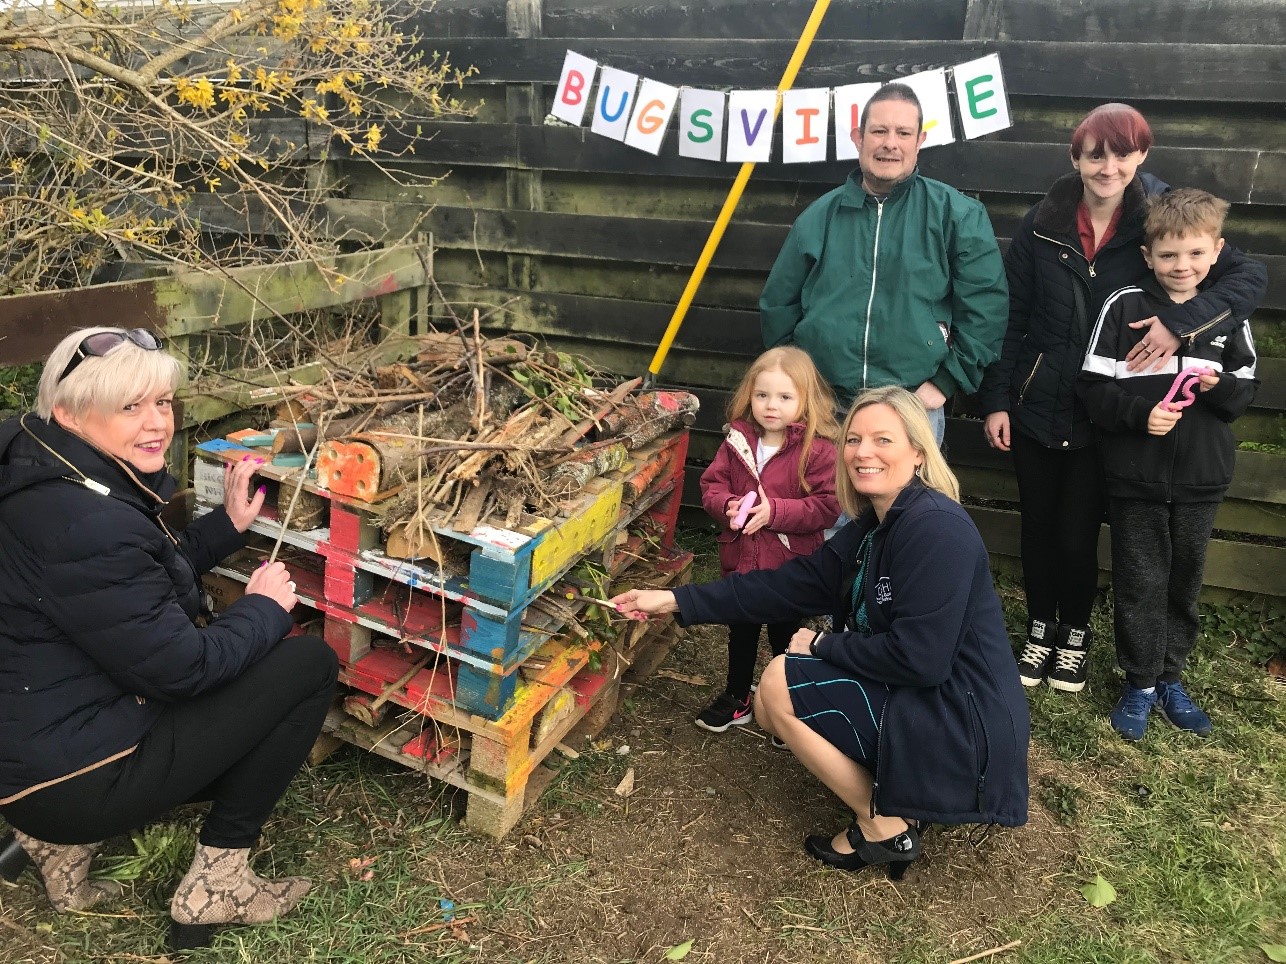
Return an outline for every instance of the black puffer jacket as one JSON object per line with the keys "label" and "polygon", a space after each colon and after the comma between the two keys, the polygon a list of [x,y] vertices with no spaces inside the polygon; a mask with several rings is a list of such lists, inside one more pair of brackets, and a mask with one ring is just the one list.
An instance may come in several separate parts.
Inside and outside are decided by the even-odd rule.
{"label": "black puffer jacket", "polygon": [[[1009,411],[1012,428],[1050,448],[1073,449],[1089,445],[1093,437],[1087,414],[1074,390],[1085,355],[1092,327],[1109,293],[1140,282],[1150,274],[1140,252],[1146,196],[1168,191],[1168,185],[1149,174],[1138,174],[1127,187],[1116,233],[1091,264],[1083,255],[1077,228],[1077,209],[1083,195],[1083,182],[1075,172],[1059,179],[1044,199],[1028,211],[1005,256],[1010,294],[1009,320],[1000,359],[988,368],[978,396],[984,413]],[[1202,295],[1184,304],[1172,304],[1158,314],[1163,324],[1182,339],[1211,338],[1232,329],[1258,307],[1267,289],[1267,268],[1227,245],[1202,287]]]}
{"label": "black puffer jacket", "polygon": [[[143,738],[168,703],[197,695],[235,677],[270,650],[293,625],[289,614],[265,595],[250,595],[235,603],[210,627],[199,629],[193,623],[200,610],[199,574],[245,543],[221,509],[193,523],[175,542],[158,522],[159,503],[140,489],[120,466],[63,428],[30,415],[0,424],[0,698],[0,801],[127,753]],[[163,499],[173,492],[174,480],[164,472],[142,478]],[[38,439],[111,494],[104,495],[81,482],[79,475],[40,445]]]}

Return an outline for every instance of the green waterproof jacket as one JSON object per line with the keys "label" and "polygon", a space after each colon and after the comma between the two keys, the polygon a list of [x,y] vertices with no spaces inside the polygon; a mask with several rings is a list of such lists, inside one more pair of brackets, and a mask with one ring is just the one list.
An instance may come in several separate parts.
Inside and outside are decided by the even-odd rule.
{"label": "green waterproof jacket", "polygon": [[914,173],[881,201],[863,190],[859,169],[841,186],[812,203],[796,220],[766,282],[759,304],[764,345],[796,344],[807,351],[845,405],[863,388],[896,384],[912,389],[929,380],[949,398],[958,391],[976,392],[985,368],[998,357],[1008,315],[1008,289],[1001,256],[984,206],[947,185]]}

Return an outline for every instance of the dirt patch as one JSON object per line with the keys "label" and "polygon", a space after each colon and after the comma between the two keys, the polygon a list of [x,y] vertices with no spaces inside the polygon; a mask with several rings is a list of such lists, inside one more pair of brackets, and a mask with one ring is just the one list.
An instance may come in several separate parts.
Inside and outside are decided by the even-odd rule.
{"label": "dirt patch", "polygon": [[[1066,883],[1056,883],[1075,857],[1076,835],[1036,801],[1028,827],[985,833],[976,827],[936,828],[926,837],[925,856],[899,885],[872,871],[853,874],[824,869],[801,849],[806,834],[838,829],[850,819],[843,806],[786,752],[774,749],[753,724],[715,736],[693,725],[694,716],[722,687],[725,653],[722,629],[702,626],[680,642],[665,666],[678,672],[706,678],[706,688],[656,676],[636,689],[584,758],[568,765],[541,803],[499,848],[503,865],[459,890],[461,899],[481,899],[485,881],[500,874],[515,885],[532,884],[525,933],[511,925],[491,938],[522,960],[547,939],[560,941],[559,961],[658,960],[665,949],[693,939],[691,960],[808,962],[827,961],[948,960],[1007,942],[1002,926],[1039,913],[1067,895]],[[612,792],[627,769],[634,769],[635,792],[625,801]],[[1033,774],[1058,773],[1061,765],[1045,759],[1034,761]]]}

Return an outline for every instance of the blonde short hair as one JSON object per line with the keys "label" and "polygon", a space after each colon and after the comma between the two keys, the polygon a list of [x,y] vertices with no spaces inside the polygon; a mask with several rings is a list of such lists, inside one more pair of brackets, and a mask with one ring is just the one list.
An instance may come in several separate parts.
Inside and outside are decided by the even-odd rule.
{"label": "blonde short hair", "polygon": [[65,336],[48,356],[38,385],[36,412],[41,419],[50,420],[55,407],[63,407],[78,417],[94,410],[107,414],[134,400],[162,389],[175,390],[181,382],[183,371],[181,364],[163,350],[144,350],[126,337],[104,355],[85,357],[65,379],[61,377],[85,338],[102,332],[125,332],[120,327],[104,326],[79,329]]}
{"label": "blonde short hair", "polygon": [[[842,439],[846,440],[852,420],[858,411],[876,405],[887,405],[897,414],[912,446],[922,458],[919,476],[923,484],[958,502],[960,498],[959,483],[943,457],[937,444],[924,405],[916,395],[897,385],[865,390],[855,400],[844,420]],[[849,476],[845,462],[842,457],[837,464],[837,493],[842,509],[851,518],[858,518],[869,505],[869,500],[857,493]]]}

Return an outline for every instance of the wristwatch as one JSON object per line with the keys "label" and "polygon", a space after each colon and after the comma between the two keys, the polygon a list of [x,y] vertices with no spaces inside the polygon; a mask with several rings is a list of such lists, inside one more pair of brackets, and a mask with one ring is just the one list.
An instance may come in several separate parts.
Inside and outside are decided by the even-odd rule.
{"label": "wristwatch", "polygon": [[821,658],[815,649],[818,642],[825,634],[819,630],[815,634],[809,645],[809,651],[812,656],[817,658]]}

